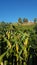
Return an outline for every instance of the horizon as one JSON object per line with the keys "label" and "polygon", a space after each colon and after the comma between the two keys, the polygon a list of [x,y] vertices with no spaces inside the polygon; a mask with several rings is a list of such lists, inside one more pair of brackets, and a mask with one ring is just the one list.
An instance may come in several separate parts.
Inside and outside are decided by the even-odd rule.
{"label": "horizon", "polygon": [[10,22],[17,22],[19,17],[23,19],[23,18],[27,18],[29,21],[33,21],[35,17],[36,19],[37,17],[37,0],[32,1],[34,0],[0,0],[0,23],[1,21]]}

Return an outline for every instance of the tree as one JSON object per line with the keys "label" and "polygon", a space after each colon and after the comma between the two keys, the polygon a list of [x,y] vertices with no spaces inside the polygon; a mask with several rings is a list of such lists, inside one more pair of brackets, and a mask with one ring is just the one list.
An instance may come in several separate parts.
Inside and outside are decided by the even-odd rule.
{"label": "tree", "polygon": [[37,22],[37,18],[34,18],[34,23],[36,23]]}
{"label": "tree", "polygon": [[18,20],[18,23],[22,23],[22,19],[20,17]]}
{"label": "tree", "polygon": [[29,19],[25,18],[24,17],[23,22],[27,23],[25,22],[28,22],[28,20]]}

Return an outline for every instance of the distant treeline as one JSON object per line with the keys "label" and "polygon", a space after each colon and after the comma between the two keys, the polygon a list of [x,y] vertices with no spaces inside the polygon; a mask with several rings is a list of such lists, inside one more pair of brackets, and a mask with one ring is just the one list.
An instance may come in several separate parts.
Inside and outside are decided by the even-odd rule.
{"label": "distant treeline", "polygon": [[[18,17],[18,23],[25,23],[29,22],[28,18],[23,18],[22,20],[21,16],[19,19]],[[34,18],[33,22],[36,23],[37,22],[37,18]],[[1,21],[4,22],[6,21]],[[31,20],[30,22],[32,22]],[[7,21],[7,23],[8,23],[8,22]],[[10,21],[10,23],[11,23],[11,22]]]}

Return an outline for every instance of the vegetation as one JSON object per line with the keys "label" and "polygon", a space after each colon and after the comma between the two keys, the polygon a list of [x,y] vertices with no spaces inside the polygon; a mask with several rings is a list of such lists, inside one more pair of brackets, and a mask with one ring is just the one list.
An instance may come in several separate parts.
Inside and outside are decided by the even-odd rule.
{"label": "vegetation", "polygon": [[18,23],[22,23],[22,19],[20,17],[18,20]]}
{"label": "vegetation", "polygon": [[[19,22],[14,24],[10,23],[0,22],[0,65],[36,65],[37,63],[37,32],[36,34],[37,30],[37,23],[30,25],[23,25],[27,23],[22,24],[24,23],[20,24],[18,24]],[[20,18],[18,21],[21,20]]]}
{"label": "vegetation", "polygon": [[28,22],[28,20],[29,19],[25,18],[23,20],[24,24],[26,22]]}
{"label": "vegetation", "polygon": [[34,18],[34,22],[36,23],[37,22],[37,18]]}

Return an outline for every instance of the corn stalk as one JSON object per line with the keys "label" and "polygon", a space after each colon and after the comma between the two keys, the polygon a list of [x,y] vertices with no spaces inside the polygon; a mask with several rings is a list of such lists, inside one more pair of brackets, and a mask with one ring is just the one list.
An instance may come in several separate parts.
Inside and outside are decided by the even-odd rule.
{"label": "corn stalk", "polygon": [[2,62],[4,57],[7,53],[9,50],[9,48],[7,51],[3,53],[0,57],[0,65]]}

